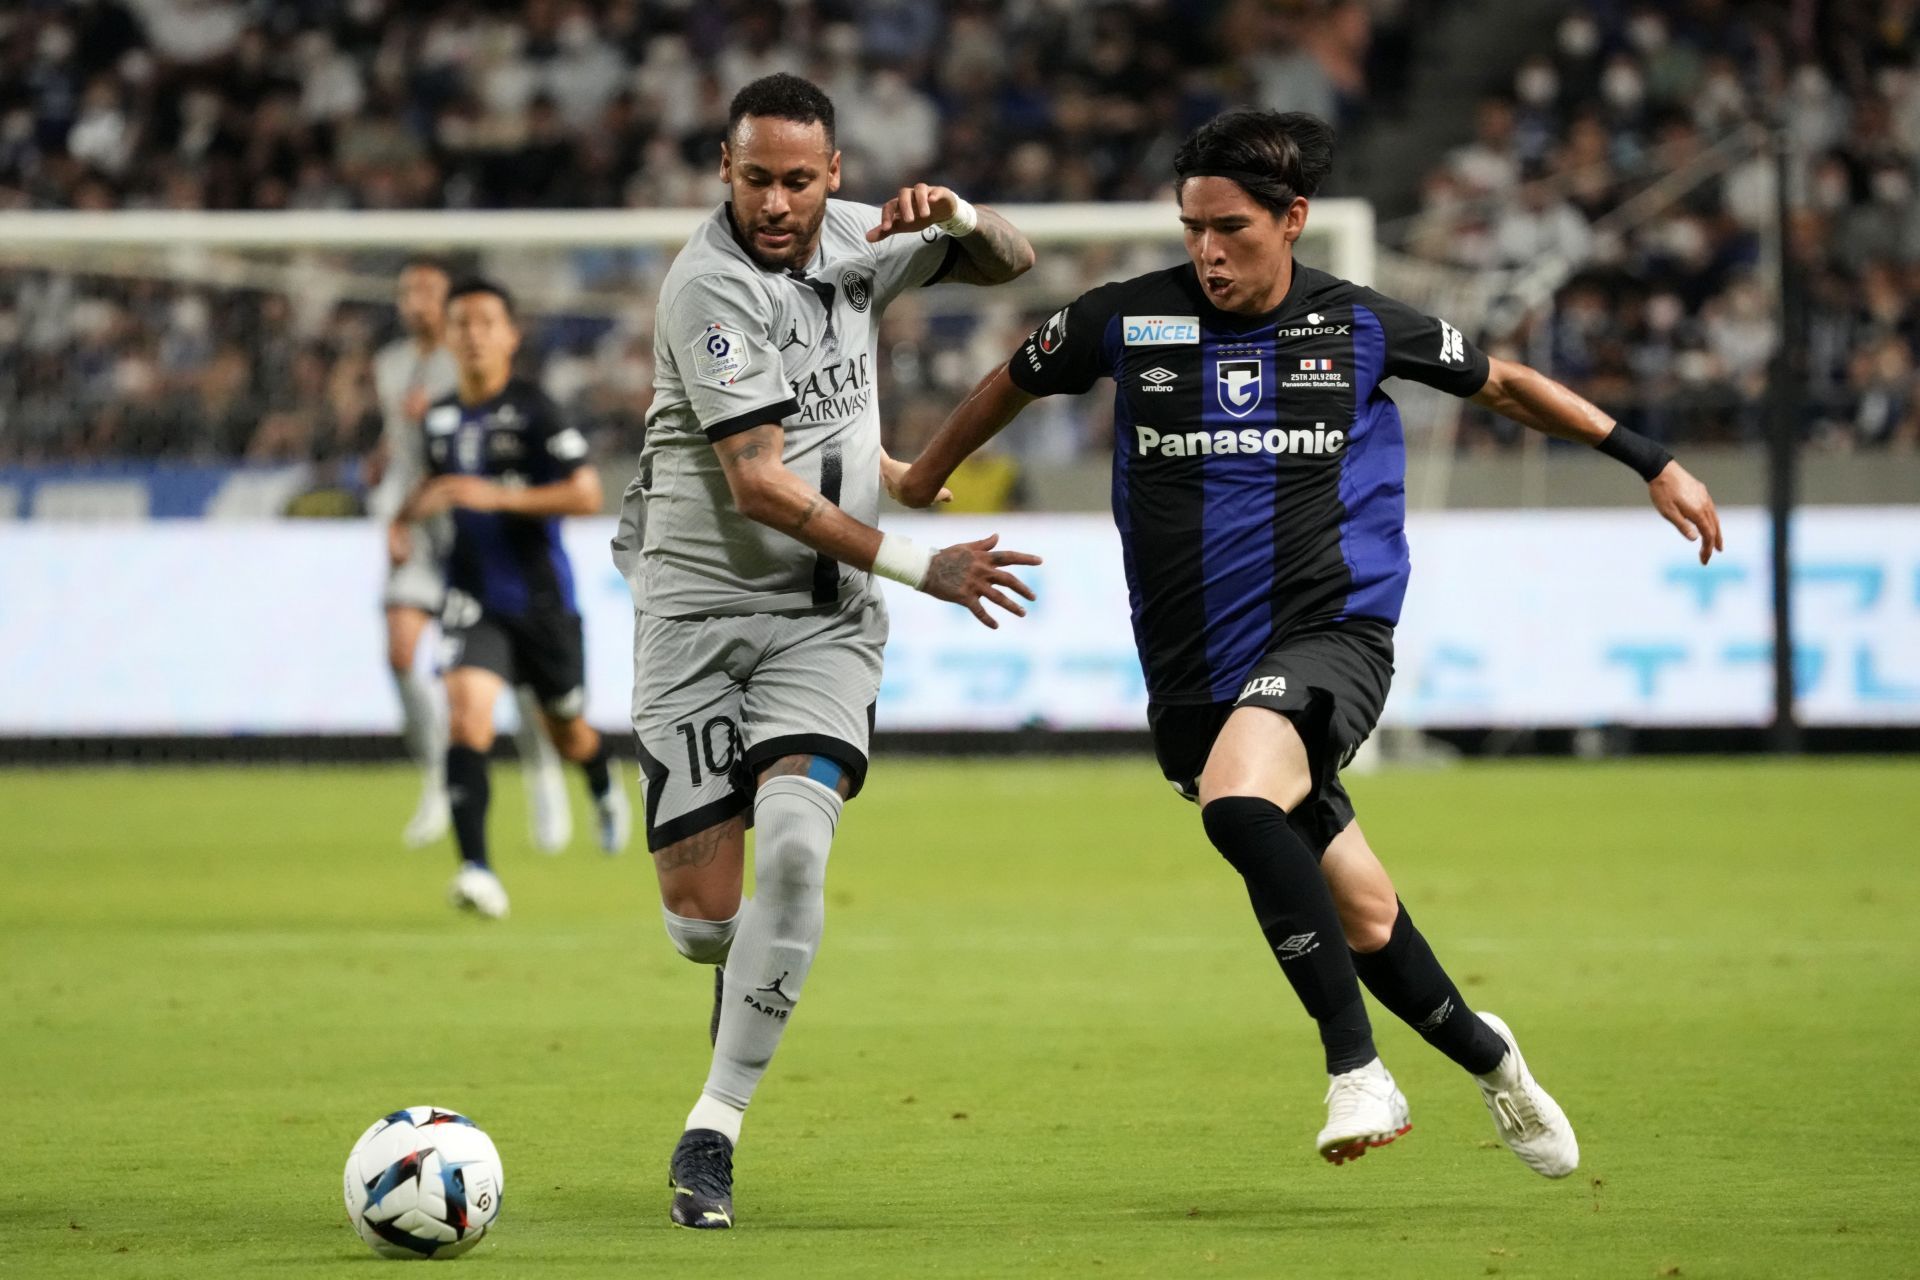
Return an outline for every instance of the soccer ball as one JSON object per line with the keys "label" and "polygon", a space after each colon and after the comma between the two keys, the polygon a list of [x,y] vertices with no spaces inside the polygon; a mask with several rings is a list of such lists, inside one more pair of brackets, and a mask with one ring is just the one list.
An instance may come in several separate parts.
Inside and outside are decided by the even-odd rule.
{"label": "soccer ball", "polygon": [[345,1166],[344,1191],[348,1218],[359,1236],[379,1255],[391,1258],[452,1258],[467,1251],[480,1241],[498,1216],[503,1189],[503,1167],[492,1140],[466,1116],[435,1107],[417,1106],[393,1112],[374,1123],[354,1144]]}

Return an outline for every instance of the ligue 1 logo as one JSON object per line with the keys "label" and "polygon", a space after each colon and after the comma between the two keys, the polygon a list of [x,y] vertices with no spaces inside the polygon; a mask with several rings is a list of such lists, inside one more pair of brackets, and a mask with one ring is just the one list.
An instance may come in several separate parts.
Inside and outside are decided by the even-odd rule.
{"label": "ligue 1 logo", "polygon": [[1226,412],[1236,418],[1245,418],[1259,406],[1262,396],[1262,375],[1261,362],[1257,359],[1220,360],[1216,367],[1216,390],[1219,403]]}

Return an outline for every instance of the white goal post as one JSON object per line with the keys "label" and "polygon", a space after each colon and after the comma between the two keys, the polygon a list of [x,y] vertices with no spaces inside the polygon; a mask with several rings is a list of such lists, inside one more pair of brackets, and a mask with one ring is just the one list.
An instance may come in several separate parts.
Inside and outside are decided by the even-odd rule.
{"label": "white goal post", "polygon": [[[0,212],[0,251],[11,266],[27,265],[34,251],[116,247],[387,249],[571,248],[679,245],[711,208],[565,211],[392,211],[200,212],[196,211]],[[999,210],[1042,248],[1176,239],[1178,226],[1172,202],[1008,205]],[[1370,284],[1374,265],[1374,215],[1370,202],[1337,197],[1313,202],[1306,237],[1308,259],[1342,277]]]}

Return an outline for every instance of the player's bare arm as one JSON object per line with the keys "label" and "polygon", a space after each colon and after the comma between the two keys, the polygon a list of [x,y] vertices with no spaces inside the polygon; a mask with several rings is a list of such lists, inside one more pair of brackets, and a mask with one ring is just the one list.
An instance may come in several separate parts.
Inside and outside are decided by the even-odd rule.
{"label": "player's bare arm", "polygon": [[[784,465],[783,457],[784,429],[772,423],[727,436],[714,444],[739,514],[794,538],[816,552],[861,569],[886,573],[883,551],[888,536],[851,516]],[[997,536],[970,543],[958,544],[933,552],[919,580],[907,584],[937,598],[964,606],[989,629],[999,625],[982,604],[987,600],[1018,617],[1026,613],[1008,591],[1033,601],[1035,593],[1006,566],[1040,564],[1040,558],[1026,553],[996,550]]]}
{"label": "player's bare arm", "polygon": [[524,488],[504,485],[476,476],[442,476],[428,482],[404,505],[397,520],[419,521],[455,508],[531,517],[595,515],[602,510],[602,486],[596,468],[583,465],[562,481]]}
{"label": "player's bare arm", "polygon": [[[920,183],[903,189],[883,206],[880,223],[866,233],[868,241],[876,243],[890,235],[919,232],[935,226],[951,230],[963,256],[945,277],[947,281],[979,285],[993,285],[1008,282],[1032,268],[1036,257],[1030,242],[1009,221],[988,207],[971,205],[947,188]],[[973,226],[955,232],[956,218],[963,227],[970,216]]]}
{"label": "player's bare arm", "polygon": [[[909,504],[903,496],[902,485],[910,470],[910,463],[894,458],[882,448],[880,455],[880,473],[884,490],[894,501],[903,505],[931,505],[931,503]],[[951,503],[953,495],[949,489],[941,486],[934,500],[940,503]]]}
{"label": "player's bare arm", "polygon": [[985,376],[951,413],[904,476],[894,497],[909,508],[931,506],[937,495],[942,502],[952,498],[944,483],[960,464],[1008,425],[1034,398],[1013,383],[1004,364]]}
{"label": "player's bare arm", "polygon": [[[1624,444],[1618,423],[1597,406],[1559,382],[1527,366],[1495,358],[1490,360],[1487,383],[1470,399],[1510,419],[1550,437],[1600,448],[1612,440]],[[1725,549],[1714,502],[1706,487],[1670,457],[1648,479],[1650,497],[1657,511],[1690,541],[1700,542],[1699,559],[1705,565],[1714,553]],[[1634,466],[1637,454],[1616,448],[1609,451]]]}

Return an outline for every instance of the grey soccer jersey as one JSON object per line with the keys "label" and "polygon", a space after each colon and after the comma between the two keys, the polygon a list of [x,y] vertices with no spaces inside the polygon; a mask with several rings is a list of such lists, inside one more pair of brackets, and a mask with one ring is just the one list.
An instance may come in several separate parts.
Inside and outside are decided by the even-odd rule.
{"label": "grey soccer jersey", "polygon": [[713,442],[773,421],[785,427],[784,464],[851,515],[871,525],[878,515],[880,427],[875,376],[877,328],[882,310],[905,289],[936,282],[950,267],[959,246],[941,232],[895,235],[872,245],[863,237],[881,218],[876,206],[829,200],[816,256],[803,273],[762,269],[739,245],[726,204],[703,222],[668,271],[657,305],[655,391],[638,478],[626,494],[616,558],[623,559],[642,611],[664,617],[761,613],[830,604],[868,590],[869,574],[821,557],[793,538],[737,514]]}
{"label": "grey soccer jersey", "polygon": [[423,356],[412,337],[404,337],[383,347],[374,358],[375,389],[383,420],[383,438],[389,459],[381,484],[379,510],[394,511],[426,473],[425,436],[420,419],[409,417],[404,407],[415,390],[423,393],[423,406],[453,393],[457,387],[457,364],[444,345]]}

